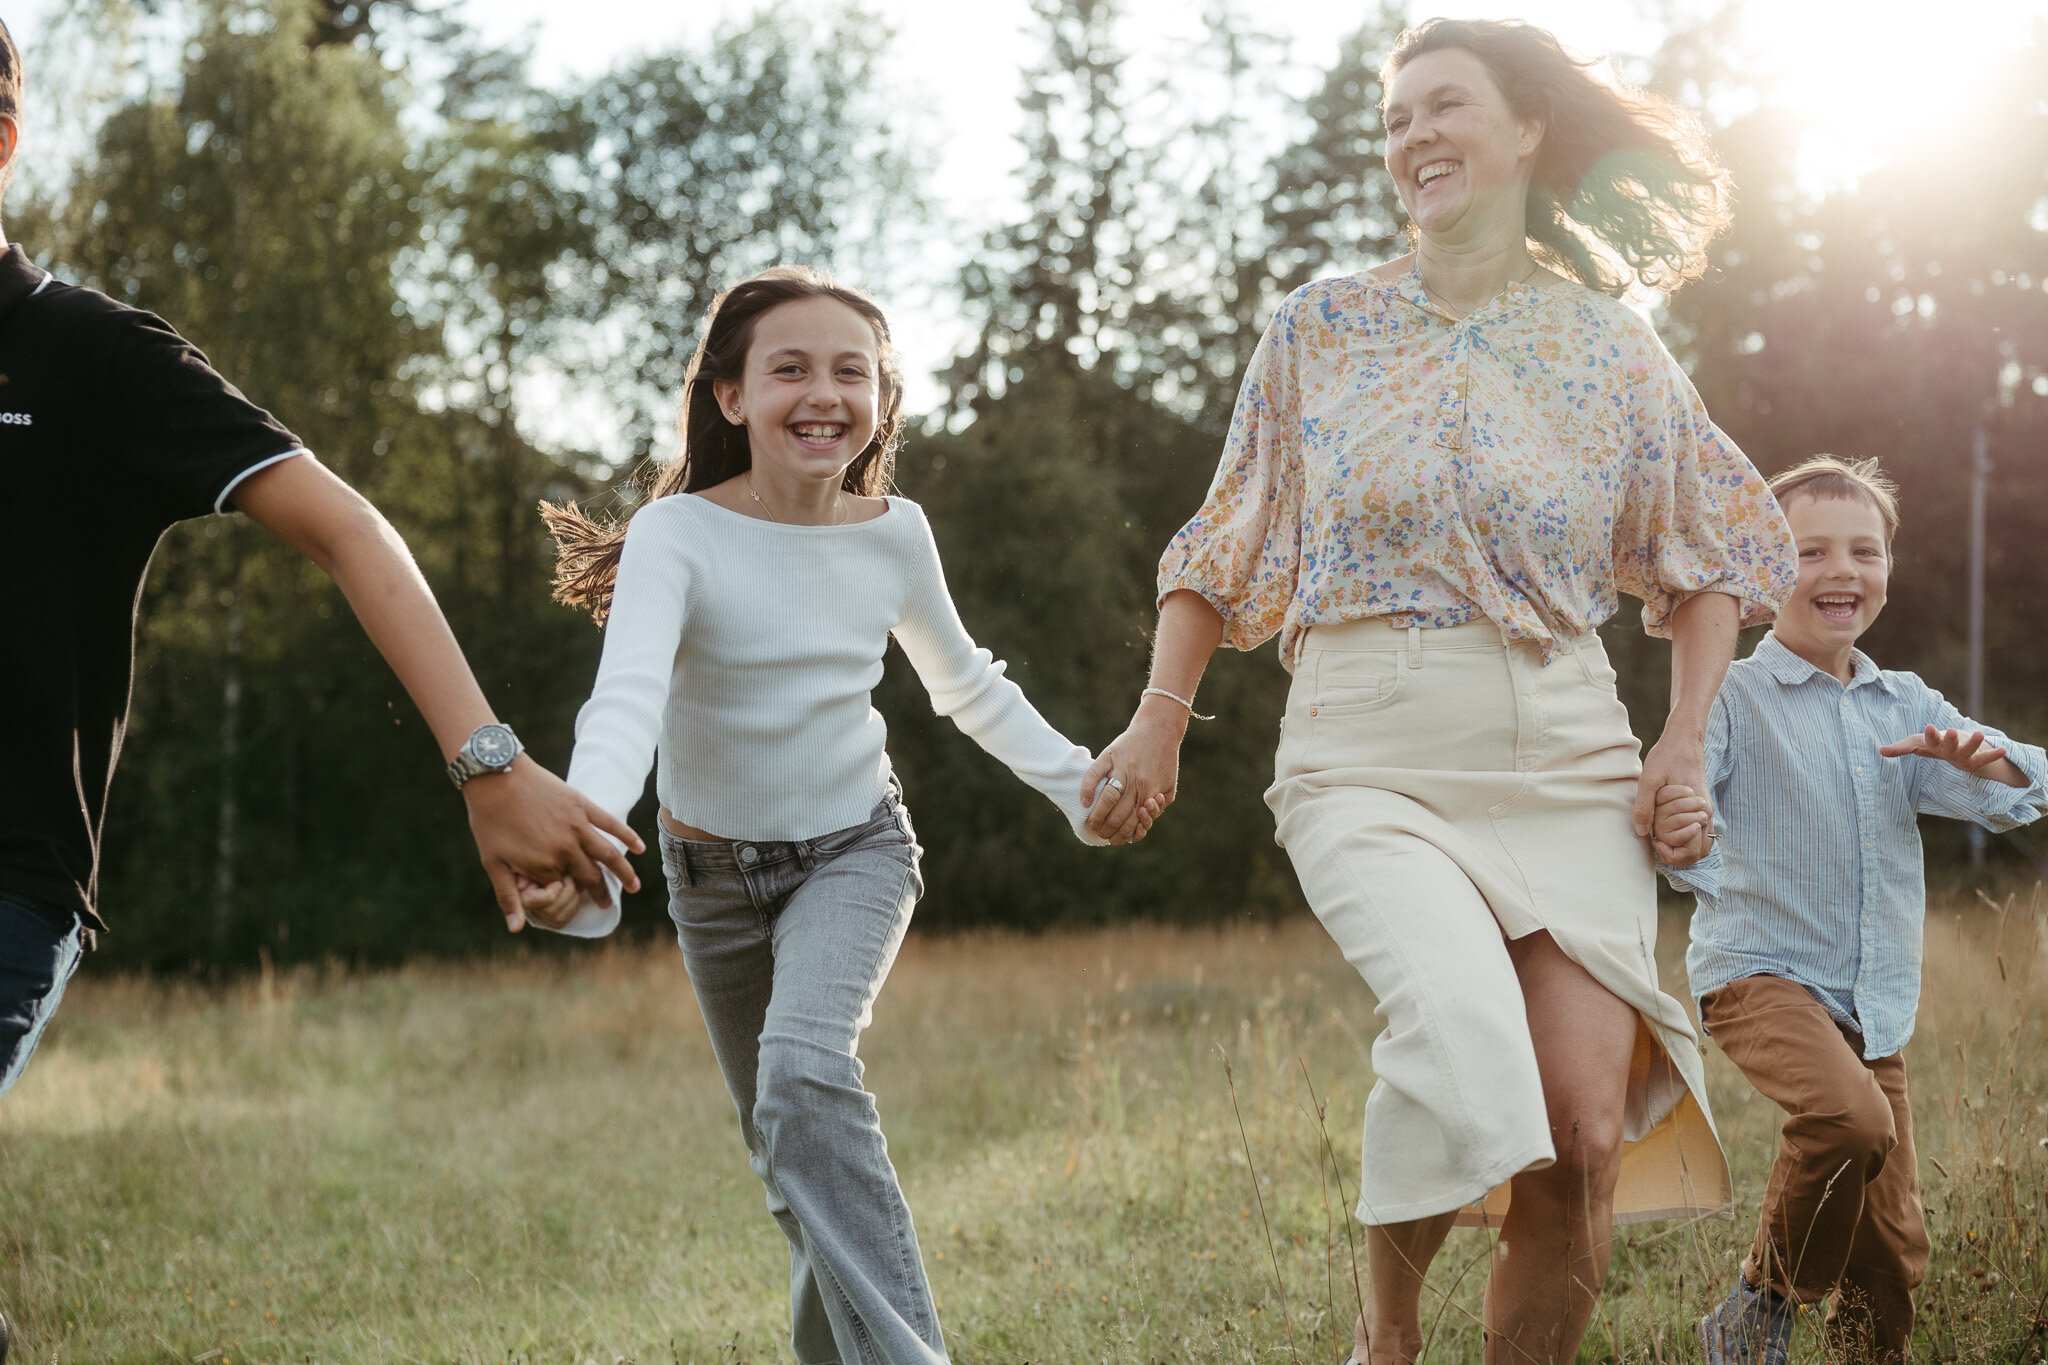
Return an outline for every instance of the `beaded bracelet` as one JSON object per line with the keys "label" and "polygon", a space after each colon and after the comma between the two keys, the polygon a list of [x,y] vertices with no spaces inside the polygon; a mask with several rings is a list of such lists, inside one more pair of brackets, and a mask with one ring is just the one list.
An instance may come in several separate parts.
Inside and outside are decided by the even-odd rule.
{"label": "beaded bracelet", "polygon": [[1207,721],[1215,719],[1214,715],[1204,715],[1195,711],[1192,701],[1162,688],[1147,686],[1141,693],[1141,697],[1156,695],[1170,699],[1186,707],[1192,719]]}

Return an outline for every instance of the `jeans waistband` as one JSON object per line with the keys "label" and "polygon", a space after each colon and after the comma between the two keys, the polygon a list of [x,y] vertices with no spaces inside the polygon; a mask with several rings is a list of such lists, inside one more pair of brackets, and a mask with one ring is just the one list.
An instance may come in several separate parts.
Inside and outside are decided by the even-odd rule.
{"label": "jeans waistband", "polygon": [[77,910],[52,904],[43,900],[0,888],[0,901],[20,911],[41,918],[59,933],[67,933],[75,926],[83,926],[88,936],[92,931]]}
{"label": "jeans waistband", "polygon": [[659,839],[666,855],[680,861],[687,880],[702,875],[755,873],[784,862],[805,860],[818,846],[830,844],[851,832],[865,829],[884,820],[899,822],[902,803],[900,785],[892,773],[882,795],[866,819],[849,826],[807,838],[792,840],[694,840],[682,838],[662,829]]}

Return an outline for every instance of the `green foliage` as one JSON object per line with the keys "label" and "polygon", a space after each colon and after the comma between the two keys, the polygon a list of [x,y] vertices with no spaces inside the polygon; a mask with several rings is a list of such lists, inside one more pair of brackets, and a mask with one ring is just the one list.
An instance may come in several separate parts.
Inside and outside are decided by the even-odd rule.
{"label": "green foliage", "polygon": [[[536,86],[522,54],[485,47],[437,0],[73,0],[34,68],[64,82],[53,160],[16,187],[9,232],[60,273],[162,313],[392,517],[419,557],[490,695],[546,764],[562,768],[600,640],[586,619],[546,600],[551,553],[532,510],[538,498],[634,496],[608,456],[658,451],[706,308],[717,289],[773,261],[810,261],[870,275],[923,213],[923,156],[895,127],[881,80],[888,32],[864,9],[814,21],[778,9],[559,91]],[[1400,210],[1381,167],[1378,62],[1405,18],[1392,4],[1369,10],[1298,103],[1281,96],[1279,46],[1239,0],[1207,0],[1201,33],[1155,81],[1123,46],[1116,0],[1033,0],[1038,49],[1025,74],[1023,211],[989,237],[959,285],[976,337],[948,373],[944,409],[903,452],[900,485],[930,509],[963,617],[1055,723],[1095,749],[1118,733],[1143,682],[1156,556],[1205,491],[1244,366],[1272,308],[1291,288],[1401,252]],[[1973,426],[1984,422],[1995,466],[1989,634],[1997,649],[1986,719],[2037,738],[2048,725],[2048,662],[2028,627],[2048,588],[2048,467],[2038,457],[2048,416],[2043,42],[1986,59],[1979,138],[1911,155],[1823,198],[1793,177],[1794,131],[1768,103],[1737,99],[1755,65],[1729,12],[1672,31],[1652,76],[1691,107],[1736,111],[1715,132],[1742,194],[1712,275],[1672,297],[1661,319],[1716,416],[1767,472],[1817,450],[1881,457],[1906,489],[1898,574],[1872,653],[1959,692],[1965,460]],[[464,827],[424,728],[325,576],[252,527],[213,518],[169,537],[144,601],[134,719],[108,825],[106,960],[159,967],[479,949],[499,937]],[[1081,849],[1041,801],[931,713],[920,685],[894,663],[879,696],[928,854],[926,923],[1040,925],[1145,914],[1186,921],[1297,904],[1261,800],[1286,678],[1264,650],[1213,663],[1185,755],[1181,801],[1144,846],[1112,854]],[[1639,734],[1662,724],[1668,655],[1625,608],[1606,633]],[[617,425],[546,444],[521,402],[541,385],[610,410]],[[660,924],[658,875],[631,922]]]}
{"label": "green foliage", "polygon": [[[2048,223],[2041,208],[2048,185],[2048,107],[2039,102],[2048,74],[2048,26],[2037,26],[2033,41],[1986,59],[1966,134],[1934,134],[1859,181],[1817,200],[1795,183],[1790,159],[1798,128],[1767,100],[1716,132],[1740,192],[1734,231],[1717,247],[1715,272],[1670,300],[1670,324],[1712,413],[1767,474],[1819,452],[1878,458],[1901,485],[1903,519],[1889,604],[1866,647],[1883,665],[1917,670],[1962,703],[1970,451],[1974,428],[1983,423],[1994,468],[1989,515],[1986,637],[1994,651],[1983,719],[2038,742],[2048,724],[2048,654],[2036,647],[2038,612],[2048,593],[2048,464],[2039,453],[2048,446]],[[1681,96],[1707,101],[1744,84],[1740,51],[1723,25],[1712,23],[1676,33],[1658,64],[1658,81]]]}
{"label": "green foliage", "polygon": [[[1103,372],[1047,368],[1030,373],[965,432],[919,439],[904,455],[898,482],[929,511],[963,619],[1054,724],[1096,750],[1122,730],[1145,674],[1157,550],[1199,498],[1211,471],[1218,437],[1133,394]],[[1116,921],[1133,914],[1183,921],[1285,909],[1294,899],[1260,794],[1266,784],[1246,777],[1270,765],[1271,732],[1256,724],[1196,725],[1187,748],[1182,788],[1193,796],[1141,846],[1114,852],[1083,848],[1047,802],[933,716],[920,684],[899,666],[877,697],[892,726],[891,746],[927,856],[923,923],[949,925]],[[1203,692],[1204,704],[1235,718],[1278,713],[1285,680],[1269,658],[1220,660]]]}
{"label": "green foliage", "polygon": [[765,11],[742,26],[722,28],[707,49],[651,55],[601,76],[572,97],[574,183],[590,204],[595,237],[588,261],[592,284],[581,305],[622,339],[600,378],[633,411],[640,455],[648,453],[673,414],[702,321],[717,291],[770,265],[870,260],[894,230],[923,212],[907,148],[889,130],[874,71],[888,26],[856,4],[820,31]]}

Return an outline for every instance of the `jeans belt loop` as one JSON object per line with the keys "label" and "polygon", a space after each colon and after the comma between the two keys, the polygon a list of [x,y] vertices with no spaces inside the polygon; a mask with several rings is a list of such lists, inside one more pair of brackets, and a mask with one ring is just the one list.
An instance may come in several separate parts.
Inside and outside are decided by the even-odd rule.
{"label": "jeans belt loop", "polygon": [[693,887],[695,883],[690,861],[690,853],[687,843],[679,838],[672,838],[671,845],[676,857],[682,885],[686,887]]}
{"label": "jeans belt loop", "polygon": [[1418,669],[1422,663],[1422,647],[1423,631],[1419,624],[1411,623],[1407,628],[1407,634],[1404,646],[1404,657],[1407,668]]}

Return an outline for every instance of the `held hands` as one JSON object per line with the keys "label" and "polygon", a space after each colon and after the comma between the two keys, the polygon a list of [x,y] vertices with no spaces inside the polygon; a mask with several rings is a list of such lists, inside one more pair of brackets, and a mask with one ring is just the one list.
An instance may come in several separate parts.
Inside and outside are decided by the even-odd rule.
{"label": "held hands", "polygon": [[1178,773],[1178,750],[1189,717],[1185,709],[1163,699],[1145,698],[1126,731],[1103,750],[1084,776],[1080,800],[1091,810],[1086,826],[1114,846],[1139,841],[1175,798]]}
{"label": "held hands", "polygon": [[[1634,805],[1634,826],[1637,837],[1651,838],[1655,854],[1669,865],[1683,867],[1704,858],[1712,823],[1712,804],[1703,794],[1711,789],[1706,777],[1703,741],[1667,732],[1646,755]],[[1700,803],[1695,813],[1705,816],[1697,832],[1699,848],[1688,858],[1683,847],[1662,838],[1658,823],[1667,790],[1678,788],[1684,797]]]}
{"label": "held hands", "polygon": [[515,874],[514,881],[525,921],[553,931],[560,931],[573,919],[582,901],[582,890],[572,879],[560,878],[548,883],[537,883],[523,875]]}
{"label": "held hands", "polygon": [[636,854],[646,845],[629,827],[523,754],[507,771],[474,777],[462,788],[478,850],[510,932],[519,932],[530,915],[527,890],[533,891],[542,913],[530,916],[550,928],[561,927],[552,918],[562,897],[569,901],[560,921],[565,924],[584,893],[601,906],[611,902],[599,865],[609,867],[628,891],[638,890],[640,882],[624,852],[603,835],[610,834]]}
{"label": "held hands", "polygon": [[1697,863],[1707,855],[1714,839],[1712,810],[1709,801],[1689,787],[1672,784],[1660,788],[1656,798],[1652,846],[1658,860],[1670,867],[1683,869]]}

